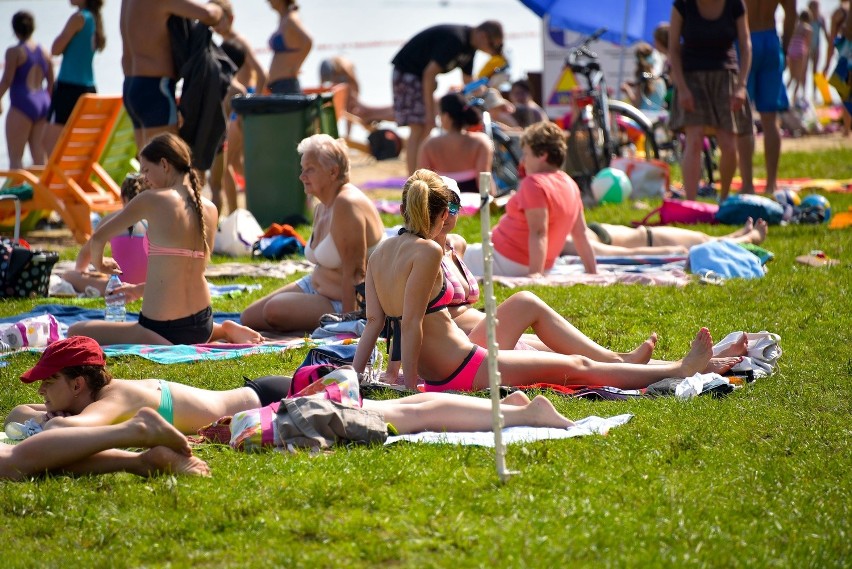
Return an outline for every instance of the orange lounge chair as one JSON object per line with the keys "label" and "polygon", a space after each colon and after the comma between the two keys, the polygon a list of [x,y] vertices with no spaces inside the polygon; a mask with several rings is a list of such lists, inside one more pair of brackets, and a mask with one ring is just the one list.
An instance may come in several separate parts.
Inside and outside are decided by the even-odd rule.
{"label": "orange lounge chair", "polygon": [[[122,97],[87,94],[79,99],[46,165],[24,169],[0,171],[0,177],[5,177],[9,185],[29,184],[33,190],[33,197],[22,205],[29,210],[52,210],[57,212],[79,243],[85,243],[92,233],[91,212],[106,213],[121,209],[120,188],[98,162],[122,109]],[[0,218],[12,208],[5,205],[0,210]]]}

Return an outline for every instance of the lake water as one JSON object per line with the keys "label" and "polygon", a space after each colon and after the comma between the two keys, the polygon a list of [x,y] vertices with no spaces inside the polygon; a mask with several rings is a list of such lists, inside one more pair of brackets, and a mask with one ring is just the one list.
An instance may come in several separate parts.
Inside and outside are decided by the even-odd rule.
{"label": "lake water", "polygon": [[[325,58],[339,54],[349,57],[355,64],[365,102],[374,105],[390,104],[391,100],[390,81],[392,57],[406,40],[426,27],[441,23],[459,23],[475,25],[486,19],[496,19],[502,22],[506,37],[506,51],[511,63],[512,79],[520,78],[530,71],[540,71],[542,66],[541,20],[518,0],[302,0],[299,14],[314,37],[314,46],[302,70],[301,83],[305,88],[319,84],[319,62]],[[67,0],[0,0],[0,46],[3,50],[16,43],[11,27],[11,17],[18,10],[26,9],[34,14],[36,23],[35,39],[48,48],[74,10]],[[123,76],[120,65],[121,45],[119,22],[120,0],[106,0],[103,12],[107,42],[106,50],[95,56],[96,82],[100,93],[120,93]],[[235,29],[248,38],[257,51],[262,62],[267,65],[272,56],[265,42],[277,26],[277,15],[264,0],[232,0],[235,13]],[[461,74],[457,71],[439,77],[438,93],[461,82]],[[4,127],[0,131],[0,167],[8,167]],[[822,11],[827,17],[838,4],[838,0],[822,0]],[[481,55],[474,65],[477,69],[484,61]],[[8,110],[8,97],[4,97],[3,108]],[[57,73],[60,59],[54,61]]]}

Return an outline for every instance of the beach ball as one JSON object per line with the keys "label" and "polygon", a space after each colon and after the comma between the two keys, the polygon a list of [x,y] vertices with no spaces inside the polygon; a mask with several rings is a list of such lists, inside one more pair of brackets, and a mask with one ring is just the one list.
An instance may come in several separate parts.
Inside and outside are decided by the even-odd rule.
{"label": "beach ball", "polygon": [[591,186],[593,194],[597,203],[621,203],[629,197],[632,191],[632,185],[626,173],[621,170],[607,167],[603,169],[595,175],[592,181]]}
{"label": "beach ball", "polygon": [[831,216],[831,206],[829,200],[820,194],[811,194],[802,199],[798,207],[798,219],[800,223],[823,223],[828,222]]}

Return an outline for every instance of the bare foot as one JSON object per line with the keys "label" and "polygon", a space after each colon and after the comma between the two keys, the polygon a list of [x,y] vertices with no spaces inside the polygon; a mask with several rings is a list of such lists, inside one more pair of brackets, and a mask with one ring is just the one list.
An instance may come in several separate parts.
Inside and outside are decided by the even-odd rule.
{"label": "bare foot", "polygon": [[762,219],[758,219],[753,231],[751,233],[752,239],[751,243],[755,244],[759,244],[763,242],[766,238],[768,233],[768,223]]}
{"label": "bare foot", "polygon": [[746,333],[744,332],[738,340],[733,344],[722,349],[715,357],[720,357],[743,356],[748,354],[748,338]]}
{"label": "bare foot", "polygon": [[528,396],[522,391],[516,391],[511,393],[501,400],[502,404],[517,406],[521,406],[529,404],[530,400]]}
{"label": "bare foot", "polygon": [[156,446],[141,454],[140,458],[146,466],[145,475],[150,476],[157,474],[175,474],[207,477],[211,475],[209,467],[206,462],[195,456],[186,456],[178,453],[164,446]]}
{"label": "bare foot", "polygon": [[264,340],[262,335],[251,328],[239,324],[231,320],[226,320],[221,324],[225,342],[236,344],[261,344]]}
{"label": "bare foot", "polygon": [[712,358],[702,373],[713,373],[722,374],[728,371],[742,360],[742,356],[734,356],[730,357],[716,357]]}
{"label": "bare foot", "polygon": [[539,427],[567,428],[575,424],[557,412],[552,403],[544,396],[538,394],[527,406],[525,416],[526,421],[524,424],[528,426]]}
{"label": "bare foot", "polygon": [[706,327],[702,327],[691,344],[691,349],[681,361],[681,377],[688,377],[700,372],[706,368],[712,356],[712,338],[710,332]]}
{"label": "bare foot", "polygon": [[624,354],[620,354],[624,363],[628,363],[647,364],[650,360],[658,340],[658,336],[656,333],[652,333],[646,341],[632,351]]}
{"label": "bare foot", "polygon": [[139,429],[143,444],[138,445],[147,447],[164,446],[177,453],[187,456],[191,456],[191,449],[186,437],[151,408],[142,408],[128,422],[130,426]]}

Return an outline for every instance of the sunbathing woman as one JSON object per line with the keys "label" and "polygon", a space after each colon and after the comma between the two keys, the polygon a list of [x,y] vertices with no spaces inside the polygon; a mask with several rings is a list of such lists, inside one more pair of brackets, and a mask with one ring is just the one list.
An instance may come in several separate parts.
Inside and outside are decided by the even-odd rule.
{"label": "sunbathing woman", "polygon": [[[47,472],[57,472],[69,474],[99,474],[115,472],[126,472],[144,476],[150,476],[161,473],[209,476],[210,472],[206,463],[192,454],[186,438],[154,412],[148,409],[142,409],[130,419],[115,425],[50,430],[34,435],[14,446],[0,443],[0,479],[13,480],[23,480]],[[138,453],[119,449],[129,447],[150,448],[147,452]]]}
{"label": "sunbathing woman", "polygon": [[[438,175],[428,170],[419,170],[409,178],[403,189],[402,208],[405,225],[399,237],[385,241],[369,260],[366,279],[367,325],[358,346],[353,367],[362,372],[376,341],[387,324],[391,330],[392,360],[401,360],[406,387],[417,388],[418,374],[424,378],[427,391],[461,390],[468,391],[487,387],[486,350],[474,344],[452,320],[446,308],[453,296],[441,268],[444,247],[434,242],[448,214],[453,194]],[[561,384],[610,385],[623,388],[643,387],[666,377],[685,377],[704,370],[712,357],[712,339],[706,328],[701,328],[692,344],[692,348],[683,360],[655,365],[596,362],[585,356],[540,352],[499,350],[498,361],[504,384],[514,386],[543,381]],[[729,368],[741,358],[731,358]]]}
{"label": "sunbathing woman", "polygon": [[316,265],[312,273],[252,303],[241,315],[242,323],[256,330],[295,331],[314,330],[323,314],[349,312],[357,309],[355,286],[363,282],[368,257],[384,236],[384,227],[374,204],[362,191],[349,182],[350,165],[346,143],[320,133],[307,138],[300,143],[297,149],[301,157],[302,172],[300,178],[307,194],[317,199],[319,203],[315,209],[312,234],[305,249],[305,257]]}
{"label": "sunbathing woman", "polygon": [[[246,386],[226,391],[212,391],[157,379],[133,380],[115,379],[106,371],[103,353],[97,343],[87,337],[72,337],[51,344],[45,351],[36,366],[22,375],[20,379],[26,383],[41,381],[39,392],[46,403],[21,405],[14,408],[5,419],[5,424],[33,419],[48,430],[60,427],[88,427],[113,424],[133,416],[143,409],[154,409],[169,423],[183,433],[190,434],[221,417],[268,405],[285,397],[289,388],[289,379],[282,376],[269,376],[252,381],[246,379]],[[471,397],[435,393],[416,395],[400,399],[380,401],[363,400],[364,409],[381,411],[402,435],[424,431],[468,431],[489,429],[491,418],[490,401]],[[523,396],[513,394],[504,401],[507,426],[547,426],[561,428],[570,426],[571,422],[559,414],[545,398],[530,400]]]}
{"label": "sunbathing woman", "polygon": [[144,191],[113,216],[99,224],[88,243],[92,263],[98,271],[110,274],[122,270],[114,260],[103,256],[105,244],[112,238],[125,232],[141,220],[147,220],[149,245],[145,293],[138,322],[86,321],[72,324],[67,335],[86,335],[106,345],[119,343],[168,345],[204,343],[226,338],[233,342],[257,342],[260,338],[256,332],[231,321],[225,322],[215,333],[209,291],[204,273],[212,248],[218,216],[215,206],[201,196],[201,186],[197,175],[191,166],[191,155],[188,146],[175,134],[163,134],[154,138],[140,153],[141,171],[151,188]]}
{"label": "sunbathing woman", "polygon": [[493,156],[492,143],[484,133],[468,131],[468,128],[480,124],[482,119],[480,111],[468,104],[463,95],[459,93],[449,93],[440,99],[440,117],[443,134],[427,139],[421,146],[417,162],[419,167],[432,170],[456,180],[462,192],[478,193],[479,172],[491,172]]}
{"label": "sunbathing woman", "polygon": [[[724,236],[714,236],[698,231],[677,227],[667,226],[651,227],[643,226],[633,227],[591,222],[587,224],[587,237],[596,256],[685,254],[691,247],[712,241],[725,239],[739,243],[760,244],[765,240],[768,232],[768,224],[761,218],[755,223],[750,217],[743,228]],[[569,236],[562,251],[562,255],[578,255],[572,239]]]}
{"label": "sunbathing woman", "polygon": [[[532,292],[522,291],[512,295],[497,307],[497,341],[500,349],[532,349],[585,356],[598,362],[657,363],[667,363],[650,359],[656,345],[657,335],[653,334],[644,342],[631,352],[618,353],[599,345],[580,331]],[[449,315],[476,345],[487,347],[485,313],[472,306],[479,300],[479,288],[476,280],[462,260],[466,243],[461,236],[449,233],[456,227],[457,216],[453,212],[460,199],[452,179],[443,178],[447,186],[456,195],[451,200],[450,213],[435,241],[443,246],[446,252],[441,264],[448,286],[453,292],[453,298],[448,307]],[[704,372],[713,372],[730,365],[729,357],[746,355],[747,336],[743,335],[741,341],[712,358]],[[389,365],[388,379],[395,379],[393,368]],[[524,334],[528,328],[532,328],[535,334]]]}

